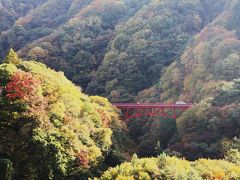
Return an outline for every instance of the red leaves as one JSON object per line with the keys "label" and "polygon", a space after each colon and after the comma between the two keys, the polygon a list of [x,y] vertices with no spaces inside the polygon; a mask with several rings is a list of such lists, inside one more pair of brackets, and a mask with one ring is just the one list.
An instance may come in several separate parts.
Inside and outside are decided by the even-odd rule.
{"label": "red leaves", "polygon": [[83,151],[81,151],[76,155],[77,157],[77,161],[80,166],[87,167],[89,165],[89,161],[87,152],[82,150]]}
{"label": "red leaves", "polygon": [[40,83],[40,82],[33,77],[32,74],[26,72],[20,71],[19,71],[12,75],[12,76],[9,83],[7,84],[5,88],[6,96],[9,100],[21,99],[24,100],[30,100],[35,94]]}

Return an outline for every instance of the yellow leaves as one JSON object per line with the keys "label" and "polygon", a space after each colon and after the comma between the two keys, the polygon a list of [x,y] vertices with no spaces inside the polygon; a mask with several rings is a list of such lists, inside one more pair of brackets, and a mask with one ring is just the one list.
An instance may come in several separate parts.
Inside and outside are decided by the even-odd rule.
{"label": "yellow leaves", "polygon": [[93,137],[93,138],[97,146],[101,148],[103,151],[107,151],[109,147],[112,143],[111,138],[112,134],[112,130],[108,128],[97,128],[94,130]]}
{"label": "yellow leaves", "polygon": [[16,52],[15,53],[13,49],[10,49],[3,62],[6,63],[8,63],[16,65],[20,64],[22,61],[18,56]]}
{"label": "yellow leaves", "polygon": [[[34,131],[34,137],[29,137],[34,139],[37,145],[38,146],[43,148],[41,153],[52,152],[51,157],[55,160],[49,159],[45,159],[53,164],[50,164],[57,167],[63,174],[67,173],[69,169],[73,168],[77,172],[84,171],[100,164],[104,158],[104,156],[109,149],[112,143],[112,131],[109,127],[113,121],[119,122],[117,111],[106,98],[102,98],[97,96],[89,97],[81,92],[81,88],[77,87],[66,78],[63,73],[59,73],[47,68],[46,66],[40,63],[30,61],[21,63],[21,70],[26,72],[35,77],[41,82],[39,87],[42,90],[38,92],[39,97],[41,97],[38,101],[34,100],[34,102],[30,101],[29,106],[33,103],[36,106],[35,111],[31,112],[31,117],[34,117],[36,126],[29,126],[29,131]],[[0,74],[4,81],[8,82],[8,77],[7,75],[18,70],[13,64],[4,64],[0,66]],[[78,155],[80,161],[83,166],[77,167],[73,163],[76,159],[76,155]],[[30,112],[28,110],[24,115],[18,114],[17,118],[24,118],[28,117]],[[115,128],[122,129],[119,126]],[[40,105],[44,103],[44,106]]]}
{"label": "yellow leaves", "polygon": [[135,180],[133,176],[126,176],[118,175],[116,179],[117,180]]}
{"label": "yellow leaves", "polygon": [[199,159],[198,161],[192,162],[183,159],[179,159],[175,157],[170,157],[162,154],[159,158],[148,158],[138,159],[134,158],[131,163],[124,163],[119,166],[112,168],[105,172],[101,178],[102,180],[109,179],[116,179],[112,177],[118,177],[122,179],[134,178],[135,179],[153,179],[154,176],[157,179],[180,179],[184,180],[193,179],[199,180],[203,179],[216,180],[231,179],[236,180],[240,178],[240,167],[226,161],[222,160],[217,160]]}
{"label": "yellow leaves", "polygon": [[220,160],[215,160],[199,159],[195,164],[194,166],[199,172],[203,178],[214,179],[218,180],[227,179],[239,179],[240,177],[240,167],[237,166],[226,161]]}
{"label": "yellow leaves", "polygon": [[138,179],[145,180],[151,180],[151,177],[147,174],[149,173],[143,172],[139,172],[138,177],[140,178]]}
{"label": "yellow leaves", "polygon": [[0,77],[2,82],[4,80],[1,78],[7,78],[11,76],[11,75],[17,71],[17,69],[15,65],[11,64],[1,64],[0,67]]}
{"label": "yellow leaves", "polygon": [[223,170],[217,166],[216,165],[213,161],[205,159],[199,159],[196,164],[195,167],[200,173],[204,178],[217,179],[222,179],[225,175]]}
{"label": "yellow leaves", "polygon": [[88,148],[88,154],[89,160],[92,166],[97,166],[99,164],[100,160],[104,159],[103,158],[102,154],[101,149],[95,146],[92,146]]}
{"label": "yellow leaves", "polygon": [[183,159],[179,159],[175,157],[170,157],[166,156],[165,159],[165,166],[163,170],[161,170],[161,174],[167,177],[171,177],[175,179],[183,178],[183,179],[187,177],[193,170],[191,167],[190,162],[187,161]]}
{"label": "yellow leaves", "polygon": [[97,96],[90,96],[91,103],[92,102],[94,102],[100,105],[101,106],[110,106],[110,105],[109,101],[105,98]]}
{"label": "yellow leaves", "polygon": [[50,108],[50,112],[51,114],[56,116],[62,119],[63,117],[64,119],[66,109],[64,104],[65,103],[59,102],[56,103],[51,105]]}
{"label": "yellow leaves", "polygon": [[94,107],[97,112],[98,110],[99,116],[100,118],[104,127],[108,127],[110,123],[111,124],[114,121],[119,119],[118,114],[118,112],[116,108],[111,105],[109,101],[105,98],[100,97],[96,96],[91,96],[90,98],[91,102],[95,103],[94,104]]}

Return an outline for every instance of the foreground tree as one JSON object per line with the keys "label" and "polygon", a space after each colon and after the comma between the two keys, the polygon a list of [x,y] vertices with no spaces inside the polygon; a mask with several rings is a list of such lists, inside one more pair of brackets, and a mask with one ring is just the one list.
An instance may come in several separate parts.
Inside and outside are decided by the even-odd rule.
{"label": "foreground tree", "polygon": [[6,63],[11,63],[15,65],[21,64],[20,63],[21,61],[15,51],[11,48],[5,58],[3,62]]}
{"label": "foreground tree", "polygon": [[131,162],[122,164],[105,172],[101,178],[103,180],[107,180],[118,179],[116,180],[125,179],[133,180],[136,179],[143,179],[147,180],[156,179],[164,180],[169,179],[176,179],[187,180],[192,179],[196,180],[207,179],[227,179],[238,180],[240,177],[240,167],[232,163],[222,160],[212,160],[200,159],[196,161],[192,162],[183,159],[179,159],[175,157],[170,157],[163,154],[157,158],[148,158],[138,159],[135,155]]}
{"label": "foreground tree", "polygon": [[[58,73],[49,69],[45,65],[31,61],[29,62],[19,61],[17,68],[13,62],[18,58],[13,52],[13,56],[7,57],[9,63],[1,64],[0,69],[0,158],[10,160],[15,171],[13,179],[59,179],[77,175],[82,178],[90,177],[102,170],[100,166],[105,166],[103,162],[105,157],[108,155],[108,159],[111,159],[108,154],[115,154],[120,155],[121,146],[116,143],[115,134],[117,133],[122,137],[124,137],[123,127],[118,117],[117,111],[106,99],[99,97],[89,97],[81,92],[80,88],[75,86],[64,77],[63,73]],[[117,153],[112,152],[114,147],[118,147]],[[113,144],[111,138],[115,139]],[[7,175],[8,168],[5,167]],[[110,127],[114,129],[113,133]]]}

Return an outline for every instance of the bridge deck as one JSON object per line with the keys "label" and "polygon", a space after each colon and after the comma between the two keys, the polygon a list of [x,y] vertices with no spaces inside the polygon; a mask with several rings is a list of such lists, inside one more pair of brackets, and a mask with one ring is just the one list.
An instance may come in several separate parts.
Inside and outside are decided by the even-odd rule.
{"label": "bridge deck", "polygon": [[169,109],[183,109],[190,108],[194,105],[192,104],[173,104],[157,103],[113,103],[113,105],[120,109],[148,109],[157,108],[162,109],[160,108]]}

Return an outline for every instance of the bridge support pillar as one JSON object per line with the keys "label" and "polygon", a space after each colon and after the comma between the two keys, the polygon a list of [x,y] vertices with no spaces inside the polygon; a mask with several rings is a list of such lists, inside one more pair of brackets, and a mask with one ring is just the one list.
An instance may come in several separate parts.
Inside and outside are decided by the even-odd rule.
{"label": "bridge support pillar", "polygon": [[175,119],[177,117],[176,113],[176,109],[174,107],[173,112],[173,118]]}

